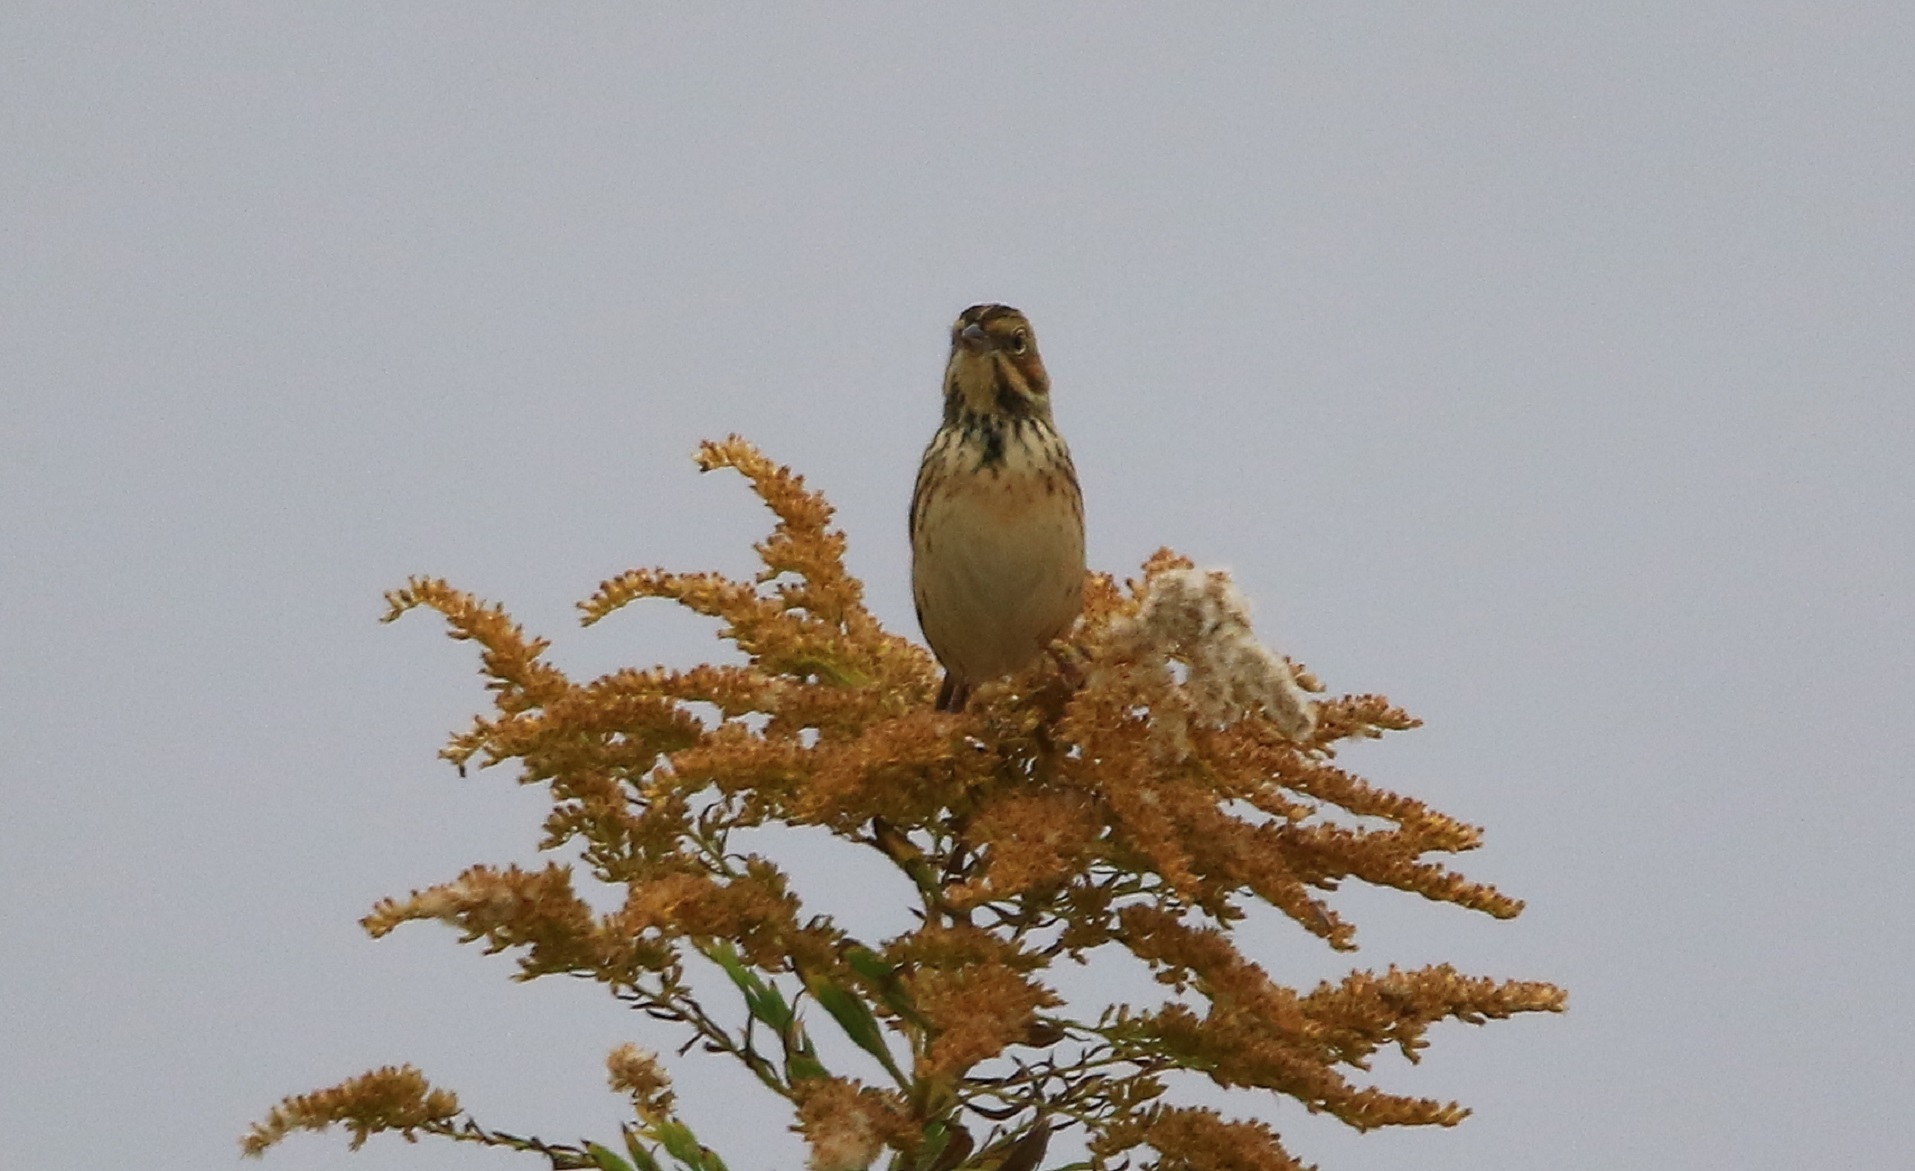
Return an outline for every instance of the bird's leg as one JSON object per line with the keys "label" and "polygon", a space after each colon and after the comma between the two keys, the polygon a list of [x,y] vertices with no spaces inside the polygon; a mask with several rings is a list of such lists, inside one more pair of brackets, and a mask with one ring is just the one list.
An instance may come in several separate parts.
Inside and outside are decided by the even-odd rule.
{"label": "bird's leg", "polygon": [[934,710],[949,712],[960,712],[964,710],[971,692],[971,686],[958,680],[954,673],[947,671],[942,682]]}

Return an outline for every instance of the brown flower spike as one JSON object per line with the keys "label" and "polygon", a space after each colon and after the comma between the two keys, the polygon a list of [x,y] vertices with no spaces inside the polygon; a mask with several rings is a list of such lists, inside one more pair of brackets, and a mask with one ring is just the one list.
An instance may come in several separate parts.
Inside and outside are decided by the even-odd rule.
{"label": "brown flower spike", "polygon": [[[454,638],[476,642],[495,706],[443,752],[458,767],[516,762],[522,783],[544,785],[552,799],[540,847],[576,849],[580,861],[533,870],[477,865],[450,882],[379,904],[363,922],[376,937],[409,920],[438,919],[491,952],[513,952],[521,978],[585,976],[694,1045],[731,1057],[788,1107],[819,1171],[872,1167],[937,1171],[1069,1161],[1095,1168],[1298,1168],[1266,1119],[1228,1121],[1213,1110],[1169,1102],[1169,1076],[1187,1070],[1365,1128],[1460,1122],[1463,1108],[1353,1083],[1383,1047],[1417,1058],[1430,1024],[1563,1009],[1565,993],[1549,984],[1465,977],[1447,966],[1358,972],[1306,992],[1280,985],[1240,950],[1233,928],[1262,903],[1337,950],[1354,950],[1354,931],[1327,899],[1350,878],[1507,918],[1521,905],[1437,860],[1478,845],[1478,830],[1336,767],[1337,743],[1416,726],[1381,696],[1320,697],[1313,677],[1253,639],[1244,603],[1225,577],[1161,551],[1125,586],[1093,574],[1062,670],[1048,655],[1006,680],[978,686],[965,713],[933,711],[936,668],[924,650],[879,626],[843,565],[844,535],[828,528],[831,508],[799,478],[736,437],[700,448],[699,467],[739,470],[778,518],[755,581],[642,569],[609,580],[581,607],[588,625],[641,598],[667,598],[716,621],[744,664],[632,670],[575,683],[503,612],[433,579],[415,579],[390,596],[389,620],[420,606],[441,612]],[[412,1068],[387,1068],[281,1104],[243,1140],[255,1156],[298,1128],[426,1134],[540,1154],[555,1168],[722,1170],[724,1163],[678,1119],[665,1067],[646,1050],[621,1044],[607,1061],[612,1087],[635,1106],[619,1145],[557,1144],[483,1128]],[[918,926],[890,939],[860,939],[807,907],[783,871],[735,840],[739,830],[816,826],[895,865]],[[1066,1003],[1047,978],[1054,963],[1106,950],[1135,958],[1173,993],[1157,1004]],[[857,1069],[827,1067],[811,1036],[835,1029],[863,1053]],[[615,892],[588,903],[581,882]]]}

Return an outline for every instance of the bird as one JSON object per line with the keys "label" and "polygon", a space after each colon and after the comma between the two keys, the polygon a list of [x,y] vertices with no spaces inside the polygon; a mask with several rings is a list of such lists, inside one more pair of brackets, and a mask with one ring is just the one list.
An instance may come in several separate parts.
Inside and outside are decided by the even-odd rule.
{"label": "bird", "polygon": [[967,307],[954,322],[943,384],[943,421],[923,453],[909,512],[913,596],[921,630],[945,673],[935,706],[939,711],[962,712],[975,685],[1012,674],[1032,663],[1081,613],[1086,575],[1083,496],[1068,447],[1054,424],[1048,379],[1028,317],[1013,307],[992,303]]}

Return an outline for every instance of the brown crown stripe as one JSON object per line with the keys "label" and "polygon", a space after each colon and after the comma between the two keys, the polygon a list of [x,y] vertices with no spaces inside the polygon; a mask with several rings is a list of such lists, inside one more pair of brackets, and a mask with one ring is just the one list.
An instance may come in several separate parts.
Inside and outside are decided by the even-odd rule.
{"label": "brown crown stripe", "polygon": [[1019,310],[1009,306],[995,303],[974,305],[964,310],[959,319],[960,327],[976,324],[982,325],[1007,316],[1022,316]]}

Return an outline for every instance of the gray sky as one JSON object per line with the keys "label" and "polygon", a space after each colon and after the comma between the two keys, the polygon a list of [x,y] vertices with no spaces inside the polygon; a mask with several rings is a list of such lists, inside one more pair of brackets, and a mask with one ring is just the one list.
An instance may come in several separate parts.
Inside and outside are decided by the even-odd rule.
{"label": "gray sky", "polygon": [[[738,480],[692,472],[695,441],[740,430],[831,495],[880,616],[912,635],[902,517],[917,457],[933,427],[947,322],[969,302],[1001,299],[1031,313],[1087,491],[1092,563],[1122,573],[1161,543],[1235,569],[1266,635],[1337,689],[1386,691],[1429,725],[1352,757],[1371,777],[1487,827],[1489,844],[1463,868],[1531,902],[1506,925],[1399,895],[1345,892],[1368,965],[1431,962],[1567,985],[1570,1015],[1438,1030],[1423,1066],[1380,1065],[1385,1088],[1461,1099],[1478,1110],[1460,1129],[1359,1135],[1285,1107],[1268,1115],[1300,1156],[1341,1169],[1881,1166],[1907,1159],[1914,806],[1903,743],[1914,721],[1915,9],[1905,4],[1330,4],[1259,7],[761,6],[682,16],[623,5],[10,5],[0,9],[0,934],[0,1124],[9,1166],[222,1167],[271,1101],[388,1062],[415,1061],[493,1125],[566,1139],[616,1134],[600,1061],[614,1043],[668,1039],[579,982],[508,983],[509,966],[424,925],[372,943],[354,924],[374,899],[449,878],[469,862],[529,858],[542,801],[499,771],[461,782],[432,753],[483,701],[472,654],[426,618],[377,627],[380,591],[427,572],[508,604],[575,673],[710,655],[707,625],[649,607],[580,633],[570,603],[629,565],[744,570],[764,519]],[[475,1150],[297,1137],[267,1157],[279,1170],[536,1166]],[[688,1109],[740,1171],[795,1165],[782,1117],[703,1097]],[[1350,965],[1275,925],[1257,947],[1279,977],[1309,982]],[[879,922],[856,864],[813,857],[832,911]]]}

